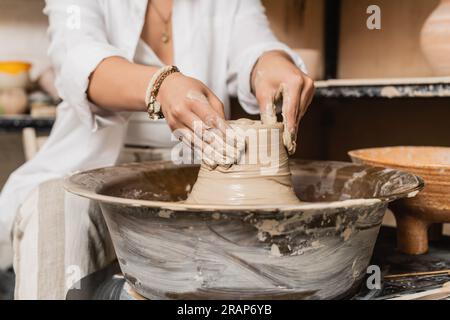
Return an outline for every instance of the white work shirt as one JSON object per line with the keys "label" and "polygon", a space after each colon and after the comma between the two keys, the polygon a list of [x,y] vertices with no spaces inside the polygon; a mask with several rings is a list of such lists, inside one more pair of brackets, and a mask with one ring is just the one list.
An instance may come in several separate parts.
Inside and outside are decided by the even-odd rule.
{"label": "white work shirt", "polygon": [[[63,101],[58,107],[56,121],[48,140],[36,156],[13,173],[4,187],[0,197],[0,261],[10,249],[10,238],[13,221],[17,210],[34,188],[44,181],[65,176],[76,171],[85,170],[114,164],[122,147],[127,128],[128,114],[110,112],[99,108],[88,101],[86,93],[90,75],[104,58],[115,56],[120,56],[133,61],[145,19],[147,0],[47,0],[44,12],[48,15],[50,24],[49,31],[51,39],[49,53],[57,75],[56,86]],[[255,63],[262,53],[272,50],[282,50],[288,53],[299,67],[304,70],[303,62],[288,47],[277,40],[270,29],[263,7],[259,0],[174,0],[172,20],[174,51],[174,62],[185,75],[193,77],[205,83],[224,103],[226,116],[230,115],[229,96],[237,96],[242,106],[248,113],[255,114],[260,110],[250,88],[250,75]]]}

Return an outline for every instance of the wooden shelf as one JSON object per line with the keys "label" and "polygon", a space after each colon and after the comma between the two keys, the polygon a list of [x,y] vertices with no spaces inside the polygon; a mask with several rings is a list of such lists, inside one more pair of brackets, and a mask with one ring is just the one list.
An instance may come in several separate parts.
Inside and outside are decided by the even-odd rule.
{"label": "wooden shelf", "polygon": [[450,77],[432,77],[428,78],[409,78],[387,79],[351,79],[316,81],[316,96],[322,98],[413,98],[429,98],[450,97]]}

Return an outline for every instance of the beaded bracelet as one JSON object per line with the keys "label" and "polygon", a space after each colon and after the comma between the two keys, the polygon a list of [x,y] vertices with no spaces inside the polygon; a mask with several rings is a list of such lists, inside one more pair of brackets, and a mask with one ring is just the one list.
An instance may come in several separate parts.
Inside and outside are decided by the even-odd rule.
{"label": "beaded bracelet", "polygon": [[161,110],[161,104],[157,100],[157,96],[161,86],[164,80],[170,75],[177,72],[180,72],[176,66],[167,66],[160,69],[154,74],[147,87],[145,101],[150,119],[155,120],[165,118]]}

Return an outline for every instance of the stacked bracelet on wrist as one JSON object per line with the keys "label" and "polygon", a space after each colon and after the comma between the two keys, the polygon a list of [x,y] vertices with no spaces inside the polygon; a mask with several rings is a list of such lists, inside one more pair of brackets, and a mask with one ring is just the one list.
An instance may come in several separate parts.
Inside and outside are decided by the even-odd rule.
{"label": "stacked bracelet on wrist", "polygon": [[161,105],[157,100],[157,96],[161,86],[164,80],[170,75],[177,72],[180,72],[176,66],[167,66],[158,70],[153,76],[151,80],[148,85],[146,94],[145,101],[150,119],[155,120],[164,118],[161,109]]}

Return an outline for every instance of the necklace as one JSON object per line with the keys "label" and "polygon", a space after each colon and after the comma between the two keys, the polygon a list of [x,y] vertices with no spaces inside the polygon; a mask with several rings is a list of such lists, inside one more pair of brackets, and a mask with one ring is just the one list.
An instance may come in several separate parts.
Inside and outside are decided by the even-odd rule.
{"label": "necklace", "polygon": [[169,16],[166,18],[165,19],[161,12],[156,6],[152,0],[150,3],[150,4],[155,10],[155,11],[163,23],[164,25],[164,30],[162,34],[161,39],[164,44],[166,44],[171,40],[169,30],[172,14],[172,12],[170,12]]}

